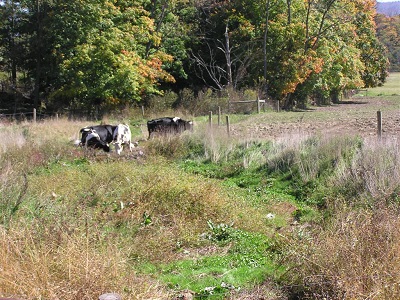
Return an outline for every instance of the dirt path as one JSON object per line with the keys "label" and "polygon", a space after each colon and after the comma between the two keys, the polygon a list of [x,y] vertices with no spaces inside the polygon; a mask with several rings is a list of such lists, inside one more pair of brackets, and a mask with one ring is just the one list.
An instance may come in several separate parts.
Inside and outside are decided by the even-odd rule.
{"label": "dirt path", "polygon": [[375,97],[344,101],[339,104],[323,107],[314,107],[310,110],[298,112],[271,112],[258,115],[231,126],[231,132],[232,136],[253,138],[270,139],[275,139],[289,135],[312,135],[316,134],[343,135],[359,135],[365,137],[377,135],[377,111],[381,111],[382,115],[382,120],[383,137],[400,137],[400,97]]}

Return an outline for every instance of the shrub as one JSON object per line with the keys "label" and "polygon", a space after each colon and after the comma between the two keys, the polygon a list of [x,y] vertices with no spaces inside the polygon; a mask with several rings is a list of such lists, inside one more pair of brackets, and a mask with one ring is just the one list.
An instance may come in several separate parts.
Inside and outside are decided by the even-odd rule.
{"label": "shrub", "polygon": [[381,142],[374,140],[366,140],[361,149],[356,154],[349,167],[338,172],[336,179],[336,183],[340,186],[344,186],[349,190],[353,192],[352,195],[362,198],[366,198],[378,200],[384,199],[389,200],[393,194],[395,194],[400,185],[400,147],[396,140],[390,140]]}
{"label": "shrub", "polygon": [[165,111],[173,109],[174,105],[178,100],[178,95],[175,93],[171,91],[167,91],[162,95],[151,95],[147,101],[148,107],[150,109],[155,113],[165,112]]}

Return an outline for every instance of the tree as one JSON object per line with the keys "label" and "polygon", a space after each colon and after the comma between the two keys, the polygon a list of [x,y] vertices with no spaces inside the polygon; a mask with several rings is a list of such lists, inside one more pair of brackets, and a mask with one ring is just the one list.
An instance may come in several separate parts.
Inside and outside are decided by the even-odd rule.
{"label": "tree", "polygon": [[380,42],[386,47],[385,52],[390,62],[389,71],[396,72],[400,71],[400,16],[391,17],[387,17],[381,14],[377,14],[375,19],[377,26],[377,37]]}
{"label": "tree", "polygon": [[[134,8],[126,1],[111,2],[106,0],[101,2],[89,0],[84,3],[75,0],[63,1],[56,0],[47,6],[42,18],[37,17],[38,23],[35,31],[36,41],[40,41],[48,48],[41,52],[47,54],[41,57],[31,55],[32,61],[36,61],[36,66],[31,64],[29,69],[37,71],[31,75],[38,81],[44,78],[45,86],[41,88],[47,98],[44,103],[47,108],[72,107],[76,109],[100,112],[127,105],[136,101],[140,101],[142,96],[148,93],[155,93],[159,92],[156,87],[161,82],[171,82],[175,79],[162,69],[163,63],[172,61],[172,57],[159,50],[149,53],[146,46],[150,43],[158,47],[161,39],[154,29],[154,23],[137,0]],[[38,52],[43,47],[35,43],[32,47],[33,52]],[[44,11],[36,9],[36,14]],[[42,66],[42,61],[46,61],[46,66]]]}
{"label": "tree", "polygon": [[[76,109],[95,110],[107,110],[140,101],[147,94],[160,92],[159,85],[174,82],[174,78],[165,68],[166,64],[178,74],[185,76],[183,68],[174,63],[173,56],[168,54],[165,50],[175,51],[162,46],[161,41],[163,22],[156,24],[144,7],[147,2],[138,0],[133,2],[122,0],[115,1],[75,0],[68,1],[54,0],[7,0],[0,3],[0,11],[3,17],[0,26],[0,37],[2,41],[2,54],[12,75],[12,79],[15,83],[17,66],[26,71],[27,77],[32,83],[32,95],[34,107],[54,110],[71,107]],[[170,20],[170,14],[166,14],[165,20]]]}
{"label": "tree", "polygon": [[[193,21],[196,11],[193,4],[185,0],[175,0],[171,1],[161,0],[153,0],[143,7],[150,12],[150,17],[154,22],[154,33],[159,35],[161,38],[161,42],[156,45],[150,41],[147,45],[146,49],[146,53],[149,54],[155,51],[161,51],[170,55],[173,56],[173,60],[164,62],[163,69],[169,73],[177,80],[184,81],[188,76],[184,66],[188,59],[188,51],[186,50],[187,44],[196,38],[192,35]],[[166,85],[162,88],[173,87],[173,85]]]}
{"label": "tree", "polygon": [[[253,63],[260,58],[261,48],[257,40],[262,32],[260,20],[263,16],[265,5],[256,1],[230,1],[215,3],[212,1],[205,1],[200,3],[197,8],[199,13],[199,25],[197,34],[200,42],[195,45],[191,48],[194,70],[198,77],[207,85],[218,90],[240,89],[241,87],[254,84],[254,79],[260,78],[258,63]],[[252,72],[252,65],[257,65],[257,72]]]}
{"label": "tree", "polygon": [[24,13],[20,2],[13,0],[5,0],[0,5],[0,14],[1,18],[0,29],[0,38],[2,47],[0,48],[2,60],[6,71],[10,71],[10,80],[13,86],[16,87],[17,77],[17,69],[22,66],[22,56],[25,50],[24,44],[25,44],[24,36],[20,35],[21,29],[21,24],[24,17]]}
{"label": "tree", "polygon": [[357,28],[356,32],[358,37],[357,44],[357,48],[361,50],[360,58],[364,65],[364,69],[360,72],[364,83],[364,87],[375,87],[384,83],[387,76],[387,70],[389,66],[389,63],[385,54],[384,44],[380,43],[376,35],[376,24],[374,19],[376,14],[374,8],[377,1],[371,0],[366,0],[362,1],[360,0],[355,2],[356,8],[358,12],[354,22]]}
{"label": "tree", "polygon": [[319,58],[319,62],[315,65],[316,69],[311,71],[305,82],[297,87],[294,95],[300,104],[304,106],[310,96],[315,98],[318,103],[325,104],[339,101],[339,96],[342,91],[347,88],[358,88],[364,85],[360,77],[363,66],[355,41],[357,40],[356,28],[353,23],[353,15],[358,14],[351,2],[333,0],[325,1],[317,1],[309,0],[307,4],[306,33],[305,45],[304,50],[306,54],[310,53]]}
{"label": "tree", "polygon": [[[386,66],[383,51],[375,37],[375,26],[373,22],[374,8],[374,1],[370,1],[308,0],[306,4],[306,24],[305,29],[304,56],[298,68],[299,74],[303,74],[303,81],[299,80],[294,92],[288,95],[288,100],[295,98],[302,106],[312,94],[335,102],[339,101],[339,97],[343,90],[348,89],[373,86],[383,82],[386,75]],[[292,106],[293,102],[287,101],[288,107]],[[302,70],[303,65],[307,66]]]}
{"label": "tree", "polygon": [[[18,68],[26,72],[28,81],[32,84],[34,106],[50,110],[57,110],[66,108],[89,112],[96,111],[100,113],[141,101],[149,95],[172,88],[176,90],[188,87],[199,91],[204,85],[220,90],[240,89],[262,85],[267,95],[281,102],[289,109],[296,105],[304,106],[311,97],[322,102],[338,101],[340,95],[344,89],[379,85],[385,80],[387,63],[382,46],[375,36],[374,9],[375,0],[235,0],[225,1],[203,0],[134,0],[87,0],[83,1],[39,0],[5,0],[0,3],[0,11],[4,17],[0,22],[1,55],[14,82]],[[391,34],[395,40],[397,30],[392,29]]]}

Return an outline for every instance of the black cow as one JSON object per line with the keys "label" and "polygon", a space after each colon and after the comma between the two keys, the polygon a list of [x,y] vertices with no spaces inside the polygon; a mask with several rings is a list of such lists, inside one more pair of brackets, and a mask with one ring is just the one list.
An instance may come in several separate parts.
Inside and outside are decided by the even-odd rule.
{"label": "black cow", "polygon": [[152,133],[157,132],[163,134],[174,134],[181,133],[186,130],[193,130],[193,122],[191,121],[186,121],[178,117],[164,117],[162,118],[154,119],[147,122],[147,126],[149,134],[148,140],[149,139],[150,139]]}
{"label": "black cow", "polygon": [[94,126],[90,126],[80,129],[81,137],[80,145],[88,148],[92,148],[97,149],[97,148],[102,149],[106,152],[110,151],[109,143],[113,141],[114,132],[117,126],[109,125],[98,125]]}

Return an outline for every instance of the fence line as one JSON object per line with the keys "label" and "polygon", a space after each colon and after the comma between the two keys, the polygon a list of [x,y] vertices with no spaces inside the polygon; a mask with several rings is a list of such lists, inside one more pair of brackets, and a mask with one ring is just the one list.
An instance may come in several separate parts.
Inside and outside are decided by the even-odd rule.
{"label": "fence line", "polygon": [[[29,118],[30,117],[31,118],[33,122],[35,122],[39,119],[43,120],[44,119],[53,117],[51,115],[47,114],[38,113],[36,109],[34,109],[30,112],[26,112],[6,113],[0,113],[0,120],[6,119],[15,120],[25,120]],[[55,118],[58,119],[58,114],[55,114]]]}
{"label": "fence line", "polygon": [[[42,120],[43,119],[51,117],[50,115],[46,114],[37,113],[35,108],[32,112],[16,113],[8,114],[0,113],[0,121],[5,118],[10,117],[14,118],[14,119],[18,116],[23,116],[25,119],[27,115],[32,115],[32,119],[35,124],[38,116],[42,116]],[[382,112],[377,110],[377,136],[380,140],[382,137]],[[266,104],[264,100],[257,98],[257,100],[236,101],[230,103],[248,103],[257,102],[258,112],[260,114],[260,103]],[[209,111],[209,118],[208,122],[209,128],[212,134],[213,128],[212,123],[213,113],[212,111]],[[230,126],[229,115],[226,116],[227,135],[230,136]],[[218,126],[222,125],[221,124],[221,108],[219,105],[218,110]],[[143,118],[144,116],[144,106],[141,106]],[[58,113],[56,113],[54,118],[59,119]]]}
{"label": "fence line", "polygon": [[[382,138],[382,134],[383,130],[382,121],[383,120],[381,111],[377,111],[377,136],[380,141]],[[213,129],[213,125],[212,121],[213,115],[212,111],[209,111],[208,126],[212,135]],[[230,129],[231,129],[229,115],[226,115],[226,129],[228,137],[230,137],[231,134]],[[218,108],[218,126],[220,126],[221,114],[221,110],[219,106]]]}
{"label": "fence line", "polygon": [[250,100],[234,101],[230,101],[229,104],[239,104],[252,103],[256,102],[257,104],[257,113],[260,113],[261,107],[261,103],[263,107],[263,111],[265,112],[265,106],[266,100],[262,99],[258,99],[260,98],[258,96],[256,100]]}

